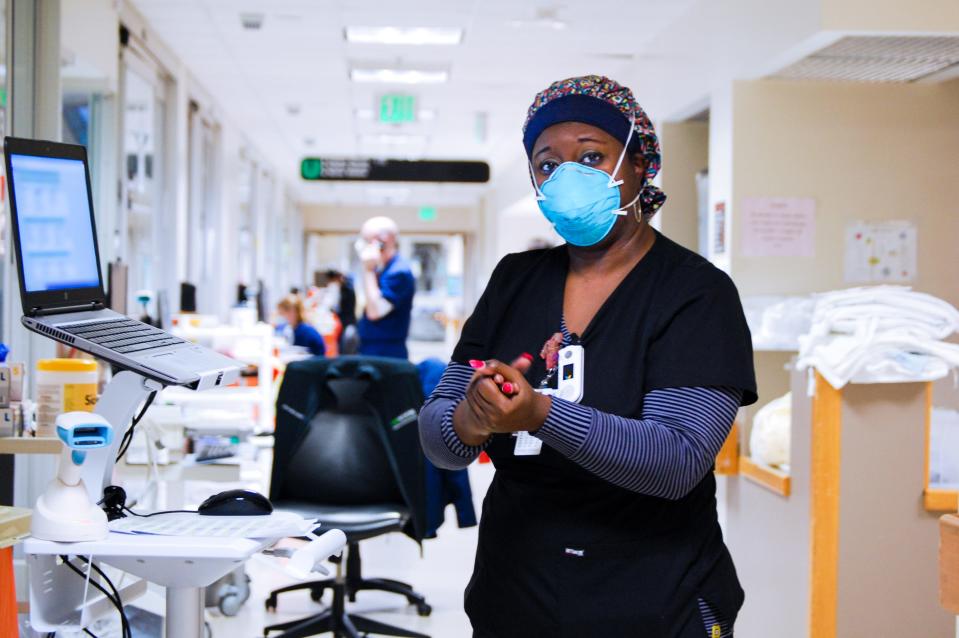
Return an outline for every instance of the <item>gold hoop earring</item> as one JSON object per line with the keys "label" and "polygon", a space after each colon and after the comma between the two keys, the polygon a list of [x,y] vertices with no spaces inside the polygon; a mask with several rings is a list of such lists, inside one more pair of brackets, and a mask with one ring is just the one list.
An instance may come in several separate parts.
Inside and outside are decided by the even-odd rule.
{"label": "gold hoop earring", "polygon": [[634,210],[634,214],[636,221],[641,223],[643,219],[639,200],[633,203]]}

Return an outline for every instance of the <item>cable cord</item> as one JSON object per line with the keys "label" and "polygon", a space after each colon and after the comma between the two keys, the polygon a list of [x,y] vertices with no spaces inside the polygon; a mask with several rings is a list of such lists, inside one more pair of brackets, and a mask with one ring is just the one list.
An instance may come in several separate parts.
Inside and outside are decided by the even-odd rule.
{"label": "cable cord", "polygon": [[154,390],[147,398],[143,407],[137,416],[133,419],[132,423],[124,434],[120,444],[116,459],[118,461],[123,457],[131,443],[133,438],[134,430],[152,404],[158,392]]}
{"label": "cable cord", "polygon": [[77,556],[81,561],[88,565],[105,581],[113,595],[113,601],[120,615],[121,623],[125,638],[132,638],[132,630],[120,597],[118,589],[104,571],[97,565],[90,560],[82,556]]}
{"label": "cable cord", "polygon": [[112,485],[104,488],[104,496],[98,503],[108,515],[108,520],[113,521],[127,516],[128,514],[137,517],[149,517],[162,514],[177,513],[189,513],[194,514],[199,513],[195,510],[165,510],[145,514],[136,512],[127,505],[127,498],[125,490],[121,487]]}
{"label": "cable cord", "polygon": [[[87,581],[101,592],[115,607],[120,615],[122,632],[123,638],[132,638],[132,634],[130,630],[128,621],[119,596],[108,577],[96,566],[91,564],[91,565],[106,581],[110,586],[113,593],[109,592],[98,583],[91,579]],[[69,561],[67,556],[60,555],[60,557],[64,564],[82,578],[87,579],[87,575]]]}
{"label": "cable cord", "polygon": [[125,507],[124,506],[123,510],[128,513],[132,515],[137,517],[141,517],[145,518],[164,514],[177,513],[188,513],[195,514],[198,512],[195,510],[171,510],[159,511],[146,514],[138,513],[129,508]]}
{"label": "cable cord", "polygon": [[129,622],[124,609],[118,592],[109,577],[95,564],[80,555],[79,559],[90,566],[107,584],[112,591],[107,591],[102,585],[93,579],[89,579],[87,574],[82,571],[70,561],[68,556],[62,554],[60,557],[64,565],[97,589],[114,605],[120,616],[122,632],[123,638],[132,638],[132,633],[130,629]]}

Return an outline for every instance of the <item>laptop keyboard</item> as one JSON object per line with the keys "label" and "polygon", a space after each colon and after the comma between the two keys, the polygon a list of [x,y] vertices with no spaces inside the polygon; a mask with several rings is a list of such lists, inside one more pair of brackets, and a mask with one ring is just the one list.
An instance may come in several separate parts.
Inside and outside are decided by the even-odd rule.
{"label": "laptop keyboard", "polygon": [[81,338],[123,354],[127,354],[184,343],[183,339],[175,337],[164,331],[139,321],[127,319],[111,319],[102,321],[86,323],[70,326],[58,326],[58,328],[74,336]]}

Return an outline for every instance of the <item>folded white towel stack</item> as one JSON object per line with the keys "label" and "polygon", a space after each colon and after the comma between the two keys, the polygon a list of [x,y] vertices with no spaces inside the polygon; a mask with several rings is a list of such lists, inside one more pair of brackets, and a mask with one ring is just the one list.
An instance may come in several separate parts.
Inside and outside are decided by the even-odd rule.
{"label": "folded white towel stack", "polygon": [[959,329],[959,311],[949,303],[927,294],[915,292],[908,287],[892,286],[855,288],[816,295],[810,333],[800,338],[799,369],[815,367],[832,386],[838,389],[849,383],[886,383],[935,380],[946,376],[951,369],[959,368],[959,345],[943,341]]}

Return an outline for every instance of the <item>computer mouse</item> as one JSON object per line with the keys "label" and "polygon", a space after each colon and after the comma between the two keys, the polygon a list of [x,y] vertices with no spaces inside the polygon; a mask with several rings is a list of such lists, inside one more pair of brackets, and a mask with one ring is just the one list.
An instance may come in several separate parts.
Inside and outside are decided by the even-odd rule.
{"label": "computer mouse", "polygon": [[242,489],[235,489],[218,493],[209,497],[199,506],[198,511],[199,515],[218,516],[235,516],[268,515],[273,511],[273,507],[267,497],[255,491]]}

